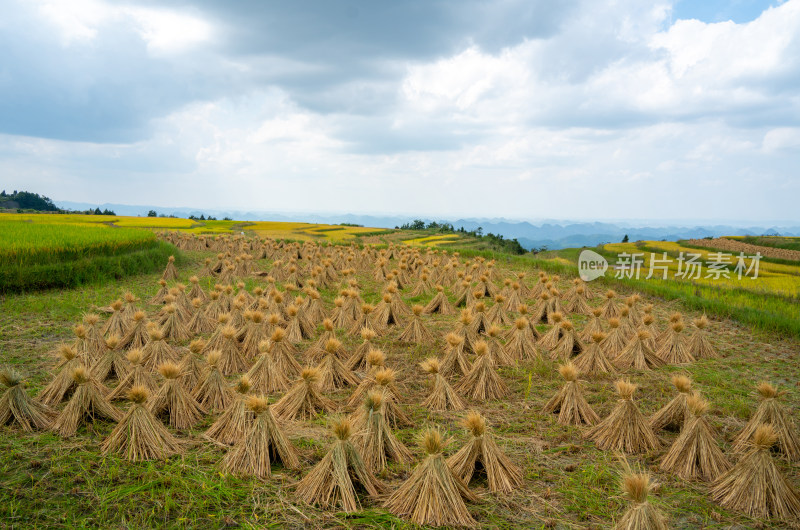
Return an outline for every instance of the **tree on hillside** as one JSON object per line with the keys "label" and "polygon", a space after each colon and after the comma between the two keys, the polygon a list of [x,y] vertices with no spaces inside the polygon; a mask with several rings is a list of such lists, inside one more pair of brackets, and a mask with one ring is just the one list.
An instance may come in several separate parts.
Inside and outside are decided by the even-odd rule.
{"label": "tree on hillside", "polygon": [[625,234],[622,240],[622,243],[628,243],[629,241],[629,236],[626,234]]}
{"label": "tree on hillside", "polygon": [[58,207],[48,197],[38,195],[40,194],[23,191],[15,191],[10,195],[6,194],[2,196],[13,202],[16,202],[19,209],[27,209],[41,211],[59,211]]}
{"label": "tree on hillside", "polygon": [[150,210],[147,215],[147,217],[157,217],[158,215],[156,211],[154,210]]}

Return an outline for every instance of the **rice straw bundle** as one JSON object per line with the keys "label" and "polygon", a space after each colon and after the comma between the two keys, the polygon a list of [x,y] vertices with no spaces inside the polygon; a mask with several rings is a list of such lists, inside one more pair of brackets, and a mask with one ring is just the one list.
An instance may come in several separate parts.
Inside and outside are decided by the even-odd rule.
{"label": "rice straw bundle", "polygon": [[398,340],[403,343],[418,344],[428,343],[433,341],[433,336],[423,323],[421,316],[424,309],[422,305],[415,304],[412,308],[413,315],[405,330],[399,335]]}
{"label": "rice straw bundle", "polygon": [[192,316],[186,326],[186,328],[190,334],[194,335],[210,333],[214,330],[214,321],[208,318],[202,309],[203,301],[198,297],[192,299],[191,303],[193,310]]}
{"label": "rice straw bundle", "polygon": [[59,371],[43,390],[39,392],[37,399],[43,404],[51,407],[63,401],[65,397],[75,388],[76,384],[72,375],[74,370],[79,366],[83,366],[83,362],[77,355],[74,349],[70,346],[63,345],[59,349],[59,353],[61,358]]}
{"label": "rice straw bundle", "polygon": [[266,330],[264,324],[265,316],[263,312],[259,311],[246,311],[244,314],[246,323],[242,330],[243,334],[241,339],[240,350],[245,360],[249,362],[255,359],[259,352],[259,345],[266,337]]}
{"label": "rice straw bundle", "polygon": [[636,327],[635,323],[631,320],[628,306],[624,306],[619,310],[620,330],[624,337],[629,340],[636,332]]}
{"label": "rice straw bundle", "polygon": [[349,331],[349,334],[353,336],[359,336],[364,328],[371,330],[377,334],[381,331],[381,327],[375,326],[372,315],[376,307],[367,303],[362,303],[360,314],[354,322]]}
{"label": "rice straw bundle", "polygon": [[44,430],[49,428],[55,413],[50,407],[29,396],[25,390],[24,380],[21,374],[12,368],[5,368],[0,371],[0,384],[4,389],[0,398],[0,425],[19,425],[24,431],[29,432],[36,430]]}
{"label": "rice straw bundle", "polygon": [[247,374],[247,376],[256,394],[267,395],[276,392],[281,392],[289,389],[289,380],[286,374],[278,367],[269,343],[263,340],[259,345],[260,354],[256,361]]}
{"label": "rice straw bundle", "polygon": [[299,419],[304,420],[314,418],[319,411],[329,413],[334,411],[336,407],[335,403],[320,393],[319,385],[320,375],[318,368],[303,368],[299,379],[273,407],[274,414],[283,420]]}
{"label": "rice straw bundle", "polygon": [[149,401],[148,405],[152,413],[158,417],[168,416],[168,424],[177,429],[189,429],[201,421],[205,412],[195,399],[183,386],[180,381],[180,367],[176,364],[169,361],[158,366],[158,371],[166,379],[154,397]]}
{"label": "rice straw bundle", "polygon": [[592,309],[587,302],[586,293],[586,289],[584,285],[578,285],[575,290],[575,296],[570,299],[565,307],[568,312],[578,314],[584,314],[586,315],[591,314]]}
{"label": "rice straw bundle", "polygon": [[[324,355],[325,351],[325,345],[329,339],[336,339],[335,328],[332,319],[324,319],[323,324],[324,331],[317,340],[303,353],[308,362],[319,362]],[[346,350],[343,348],[336,354],[343,358],[346,354]]]}
{"label": "rice straw bundle", "polygon": [[678,321],[671,324],[661,346],[655,353],[660,357],[668,364],[687,364],[695,361],[695,359],[689,350],[682,334],[684,327],[682,322]]}
{"label": "rice straw bundle", "polygon": [[342,347],[341,342],[336,339],[332,338],[327,341],[325,348],[325,354],[321,362],[317,368],[320,373],[319,389],[323,391],[330,391],[350,386],[355,386],[359,384],[358,377],[344,365],[337,355],[337,351]]}
{"label": "rice straw bundle", "polygon": [[626,495],[632,503],[621,519],[615,524],[615,530],[667,530],[668,526],[665,517],[657,507],[649,503],[647,499],[648,495],[654,488],[648,473],[633,473],[629,468],[622,478],[622,488]]}
{"label": "rice straw bundle", "polygon": [[223,299],[221,293],[218,291],[211,291],[209,294],[209,302],[204,311],[204,315],[210,322],[217,322],[219,317],[223,314],[225,314],[225,310],[223,306]]}
{"label": "rice straw bundle", "polygon": [[205,347],[206,342],[202,339],[195,339],[189,344],[189,348],[181,359],[179,363],[181,374],[181,383],[189,390],[194,389],[198,382],[205,373],[204,361],[201,356],[201,353]]}
{"label": "rice straw bundle", "polygon": [[538,299],[531,312],[531,321],[533,324],[548,323],[553,323],[552,317],[552,313],[557,312],[552,310],[551,303],[551,295],[547,292],[542,292],[536,295]]}
{"label": "rice straw bundle", "polygon": [[473,318],[469,329],[472,336],[476,336],[486,331],[489,327],[491,325],[486,315],[486,308],[485,303],[481,301],[477,301],[472,307],[472,314]]}
{"label": "rice straw bundle", "polygon": [[219,365],[219,370],[225,375],[239,374],[245,372],[249,369],[249,365],[239,349],[239,344],[236,339],[236,328],[230,325],[221,328],[221,335],[222,339],[218,350],[220,354]]}
{"label": "rice straw bundle", "polygon": [[100,317],[95,313],[88,313],[83,316],[83,322],[85,326],[87,351],[90,360],[90,364],[94,362],[106,349],[105,340],[99,326]]}
{"label": "rice straw bundle", "polygon": [[800,517],[800,497],[783,475],[776,465],[770,453],[770,448],[776,443],[777,435],[770,424],[761,424],[753,432],[748,450],[735,465],[712,484],[711,491],[712,499],[726,508],[744,513],[751,517],[764,518],[775,518],[785,521],[791,521]]}
{"label": "rice straw bundle", "polygon": [[411,291],[410,296],[414,297],[424,295],[429,293],[432,288],[428,273],[424,272],[420,276],[419,281]]}
{"label": "rice straw bundle", "polygon": [[540,356],[535,344],[535,340],[531,330],[530,322],[525,317],[520,317],[515,322],[510,336],[505,346],[507,352],[514,360],[521,360],[538,358]]}
{"label": "rice straw bundle", "polygon": [[73,328],[73,332],[76,337],[72,347],[83,364],[91,364],[99,353],[95,349],[93,344],[89,339],[87,335],[87,328],[82,324],[78,324]]}
{"label": "rice straw bundle", "polygon": [[143,352],[139,349],[130,349],[126,355],[127,360],[131,366],[131,370],[119,383],[108,396],[109,401],[124,399],[128,398],[128,392],[134,387],[142,387],[148,391],[148,395],[152,395],[157,391],[158,386],[151,372],[144,367],[142,363],[143,359]]}
{"label": "rice straw bundle", "polygon": [[505,397],[509,392],[508,388],[499,375],[495,370],[494,363],[491,357],[488,353],[488,346],[486,342],[481,340],[475,343],[475,350],[476,358],[468,374],[466,374],[456,389],[460,394],[472,399],[481,400],[486,400],[499,399]]}
{"label": "rice straw bundle", "polygon": [[148,330],[149,342],[142,348],[143,360],[143,365],[149,370],[154,371],[162,364],[168,362],[178,362],[178,355],[172,347],[165,341],[163,332],[157,326],[153,325]]}
{"label": "rice straw bundle", "polygon": [[555,312],[550,315],[552,323],[551,327],[541,338],[538,342],[539,347],[546,351],[552,350],[558,343],[561,338],[562,332],[561,324],[564,319],[562,312]]}
{"label": "rice straw bundle", "polygon": [[453,333],[463,339],[463,350],[468,353],[472,353],[473,351],[472,343],[477,340],[477,336],[471,332],[471,325],[473,321],[473,317],[471,312],[468,308],[461,311],[459,316],[456,328]]}
{"label": "rice straw bundle", "polygon": [[608,321],[609,330],[605,339],[601,344],[609,358],[613,359],[617,358],[627,345],[626,337],[620,327],[621,323],[618,317],[611,317]]}
{"label": "rice straw bundle", "polygon": [[147,407],[146,403],[149,396],[148,390],[141,386],[133,386],[128,393],[128,398],[131,402],[131,406],[106,439],[101,444],[102,454],[115,453],[132,462],[155,460],[164,460],[174,454],[178,454],[182,452],[181,444],[152,413]]}
{"label": "rice straw bundle", "polygon": [[113,335],[106,340],[106,350],[94,363],[90,369],[93,377],[102,383],[108,379],[115,378],[119,380],[123,379],[131,369],[131,365],[117,348],[120,339],[117,335]]}
{"label": "rice straw bundle", "polygon": [[285,340],[285,331],[281,328],[276,328],[273,332],[270,338],[270,352],[274,361],[276,370],[281,372],[290,378],[299,375],[302,369],[295,357],[297,351],[293,345]]}
{"label": "rice straw bundle", "polygon": [[281,462],[288,469],[298,469],[300,464],[297,452],[281,429],[272,411],[277,405],[271,407],[266,399],[261,397],[251,396],[248,400],[248,408],[254,413],[255,417],[245,436],[239,440],[225,456],[222,463],[222,469],[226,472],[238,475],[251,476],[262,478],[272,477],[271,466],[273,460]]}
{"label": "rice straw bundle", "polygon": [[457,452],[446,460],[447,464],[453,471],[465,484],[469,484],[476,471],[481,471],[486,475],[490,491],[494,493],[501,492],[510,492],[523,486],[523,478],[521,470],[507,457],[497,445],[491,432],[486,429],[486,419],[476,411],[472,411],[467,414],[462,424],[471,435],[471,439]]}
{"label": "rice straw bundle", "polygon": [[566,382],[563,387],[544,405],[543,412],[558,414],[558,423],[564,425],[594,425],[601,420],[583,397],[580,383],[577,379],[578,372],[574,364],[568,363],[558,367],[559,372]]}
{"label": "rice straw bundle", "polygon": [[631,340],[620,352],[613,362],[616,367],[621,370],[625,370],[631,368],[637,370],[649,370],[665,365],[664,360],[653,352],[648,342],[650,338],[649,332],[645,330],[638,330],[635,335]]}
{"label": "rice straw bundle", "polygon": [[265,336],[267,336],[267,341],[271,340],[269,337],[274,333],[276,329],[283,329],[282,327],[285,323],[279,313],[273,312],[267,315],[265,323]]}
{"label": "rice straw bundle", "polygon": [[438,358],[431,357],[419,364],[423,371],[433,376],[433,390],[423,402],[422,405],[428,409],[436,411],[451,410],[463,410],[465,406],[464,402],[453,389],[444,377],[440,374],[440,364]]}
{"label": "rice straw bundle", "polygon": [[615,385],[620,396],[618,403],[609,415],[599,423],[586,432],[585,436],[593,440],[600,449],[620,451],[628,453],[639,453],[659,448],[661,444],[645,419],[632,400],[636,385],[624,380],[618,380]]}
{"label": "rice straw bundle", "polygon": [[500,327],[493,324],[485,331],[485,340],[489,347],[489,354],[496,366],[513,366],[515,363],[515,359],[506,351],[505,347],[500,341],[500,337],[502,333],[502,329]]}
{"label": "rice straw bundle", "polygon": [[[320,293],[315,289],[309,287],[306,291],[308,296],[306,304],[304,308],[302,308],[305,315],[311,323],[315,326],[327,318],[326,312],[322,304]],[[310,282],[314,280],[309,280]]]}
{"label": "rice straw bundle", "polygon": [[511,324],[512,320],[507,313],[505,309],[505,296],[499,294],[494,297],[494,304],[486,314],[487,319],[490,323],[502,326],[505,326]]}
{"label": "rice straw bundle", "polygon": [[696,480],[711,481],[716,479],[723,473],[729,470],[731,466],[714,440],[714,433],[705,415],[709,404],[696,393],[687,398],[690,416],[680,434],[661,461],[661,468],[677,475],[685,480]]}
{"label": "rice straw bundle", "polygon": [[[375,371],[372,375],[367,377],[356,389],[348,400],[348,407],[357,406],[371,392],[375,391],[381,393],[383,397],[382,411],[389,424],[393,427],[414,425],[412,421],[399,405],[397,401],[397,388],[395,384],[395,371],[389,368],[382,368]],[[355,427],[361,430],[366,420],[366,416],[364,407],[358,407],[351,418]]]}
{"label": "rice straw bundle", "polygon": [[592,335],[596,333],[603,332],[603,328],[601,319],[602,313],[602,308],[593,308],[590,312],[591,316],[580,334],[582,340],[586,343],[590,343],[592,340]]}
{"label": "rice straw bundle", "polygon": [[123,311],[126,319],[130,319],[138,310],[136,306],[136,302],[140,300],[132,293],[128,291],[123,295],[124,303]]}
{"label": "rice straw bundle", "polygon": [[364,463],[358,451],[350,439],[353,428],[348,419],[337,419],[332,426],[332,431],[336,440],[323,459],[314,466],[311,470],[297,485],[296,494],[304,502],[317,505],[324,509],[337,508],[347,513],[358,511],[362,508],[355,489],[354,481],[371,497],[376,497],[386,489],[382,483],[373,477]]}
{"label": "rice straw bundle", "polygon": [[439,373],[446,377],[467,375],[471,367],[464,348],[464,338],[452,332],[447,334],[445,338],[447,343],[446,351],[443,359],[440,365],[440,369]]}
{"label": "rice straw bundle", "polygon": [[454,287],[456,290],[455,295],[456,301],[454,305],[456,307],[471,307],[475,301],[470,281],[465,279],[460,281],[459,285]]}
{"label": "rice straw bundle", "polygon": [[686,423],[690,419],[691,415],[688,404],[689,397],[694,393],[691,381],[687,376],[681,375],[674,375],[671,380],[678,392],[674,398],[651,417],[649,421],[651,428],[655,431],[659,431],[663,429],[674,431],[681,431]]}
{"label": "rice straw bundle", "polygon": [[162,276],[162,280],[169,281],[177,280],[178,278],[177,271],[174,264],[175,260],[175,256],[169,256],[168,263]]}
{"label": "rice straw bundle", "polygon": [[384,401],[384,392],[373,390],[368,393],[364,401],[364,426],[355,435],[353,441],[361,453],[364,463],[369,471],[373,473],[378,473],[384,470],[388,461],[404,464],[411,461],[411,455],[407,448],[394,435],[382,409]]}
{"label": "rice straw bundle", "polygon": [[512,312],[517,311],[518,307],[523,303],[521,288],[521,284],[518,282],[511,282],[511,291],[507,293],[507,297],[504,306],[507,312]]}
{"label": "rice straw bundle", "polygon": [[657,336],[657,329],[655,325],[655,319],[652,314],[645,313],[642,319],[641,325],[639,326],[639,330],[649,331],[650,338],[646,341],[649,347],[655,352],[657,348],[657,345],[655,337]]}
{"label": "rice straw bundle", "polygon": [[788,410],[777,400],[783,393],[779,393],[775,387],[768,383],[762,381],[757,388],[761,401],[756,411],[742,431],[733,441],[732,451],[741,452],[747,449],[748,444],[760,424],[771,424],[777,438],[776,443],[777,450],[786,457],[789,461],[794,462],[800,460],[800,436]]}
{"label": "rice straw bundle", "polygon": [[565,361],[582,353],[585,347],[583,343],[574,328],[572,322],[566,320],[560,323],[561,331],[561,337],[555,347],[551,350],[550,355],[551,359],[561,359]]}
{"label": "rice straw bundle", "polygon": [[142,311],[135,311],[131,317],[132,321],[127,331],[122,337],[122,339],[118,345],[118,349],[142,349],[150,339],[147,332],[148,325],[148,321],[146,317],[146,313]]}
{"label": "rice straw bundle", "polygon": [[232,405],[226,408],[216,421],[213,423],[205,433],[205,436],[220,443],[228,445],[232,445],[244,437],[253,421],[254,415],[252,411],[247,406],[248,395],[251,389],[251,382],[247,376],[242,376],[235,386],[236,394]]}
{"label": "rice straw bundle", "polygon": [[434,429],[428,429],[423,435],[421,445],[427,456],[413,471],[410,477],[389,497],[384,506],[388,511],[397,516],[408,518],[413,524],[433,526],[473,526],[477,524],[468,511],[463,501],[476,502],[477,498],[470,492],[468,488],[447,464],[442,454],[445,443],[440,432]]}
{"label": "rice straw bundle", "polygon": [[203,304],[208,300],[208,296],[203,289],[199,286],[199,277],[194,275],[189,278],[190,285],[191,283],[191,288],[187,295],[189,299],[193,300],[199,298]]}
{"label": "rice straw bundle", "polygon": [[110,403],[106,397],[107,389],[90,375],[89,371],[82,365],[73,370],[73,377],[77,385],[75,390],[66,405],[52,423],[50,428],[62,437],[72,437],[77,431],[78,427],[86,421],[101,418],[117,421],[123,416],[120,411]]}
{"label": "rice straw bundle", "polygon": [[124,309],[122,300],[119,299],[114,301],[110,305],[112,311],[112,315],[104,325],[101,331],[102,335],[106,337],[114,336],[122,337],[124,336],[130,323],[130,317],[122,310]]}
{"label": "rice straw bundle", "polygon": [[602,332],[596,332],[592,334],[591,341],[582,353],[573,360],[575,367],[581,374],[594,375],[610,373],[615,373],[616,369],[605,353],[601,345],[607,335]]}
{"label": "rice straw bundle", "polygon": [[161,305],[164,301],[164,297],[170,293],[167,287],[167,281],[163,278],[159,280],[160,289],[157,292],[155,296],[149,300],[149,303],[153,305]]}
{"label": "rice straw bundle", "polygon": [[617,295],[615,291],[609,289],[605,294],[606,302],[602,306],[603,312],[603,316],[608,319],[613,318],[619,317],[619,312],[620,308],[615,299]]}
{"label": "rice straw bundle", "polygon": [[[390,309],[393,314],[402,319],[402,317],[410,315],[411,311],[402,299],[399,293],[399,287],[390,284],[387,288],[386,291],[391,297]],[[397,325],[401,325],[400,320],[397,320]]]}
{"label": "rice straw bundle", "polygon": [[350,371],[363,371],[368,369],[367,359],[369,352],[375,349],[372,342],[376,336],[376,332],[371,329],[362,329],[361,336],[363,341],[356,349],[345,364]]}
{"label": "rice straw bundle", "polygon": [[220,368],[222,354],[217,350],[210,351],[206,358],[206,370],[204,374],[200,379],[192,392],[193,397],[204,410],[212,412],[217,412],[224,411],[234,400],[234,396]]}
{"label": "rice straw bundle", "polygon": [[707,316],[703,315],[693,321],[695,329],[689,339],[688,349],[691,355],[696,359],[713,358],[718,358],[719,355],[711,343],[706,328],[709,323]]}
{"label": "rice straw bundle", "polygon": [[349,330],[352,325],[354,320],[351,315],[346,312],[344,308],[345,299],[342,297],[338,297],[334,299],[334,309],[332,313],[331,318],[335,326],[340,329],[347,329]]}
{"label": "rice straw bundle", "polygon": [[453,315],[456,311],[454,307],[450,302],[447,296],[444,292],[443,286],[437,285],[436,287],[437,293],[431,301],[425,306],[424,313],[427,314],[432,314],[437,313],[446,316]]}
{"label": "rice straw bundle", "polygon": [[166,338],[176,342],[181,342],[187,340],[192,336],[177,313],[177,306],[173,303],[164,306],[165,316],[162,325],[162,330]]}

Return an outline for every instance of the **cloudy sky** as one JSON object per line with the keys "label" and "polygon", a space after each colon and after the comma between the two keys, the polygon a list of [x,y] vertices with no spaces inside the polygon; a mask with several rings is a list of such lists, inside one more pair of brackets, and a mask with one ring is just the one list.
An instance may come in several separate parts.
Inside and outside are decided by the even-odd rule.
{"label": "cloudy sky", "polygon": [[0,25],[0,187],[40,192],[57,200],[252,210],[372,213],[519,218],[619,219],[800,220],[800,0],[774,1],[508,0],[306,1],[283,2],[198,0],[111,2],[96,0],[4,0]]}

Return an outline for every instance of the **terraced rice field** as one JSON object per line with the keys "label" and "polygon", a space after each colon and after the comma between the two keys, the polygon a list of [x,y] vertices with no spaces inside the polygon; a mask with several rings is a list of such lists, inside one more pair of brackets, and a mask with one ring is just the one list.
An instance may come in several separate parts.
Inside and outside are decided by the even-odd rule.
{"label": "terraced rice field", "polygon": [[[685,241],[689,245],[721,250],[734,253],[744,252],[748,254],[752,254],[759,252],[766,257],[800,262],[800,251],[772,246],[766,246],[759,244],[752,244],[744,241],[744,239],[722,238],[716,238],[712,239],[694,239]],[[760,238],[762,240],[769,238]]]}
{"label": "terraced rice field", "polygon": [[[87,223],[78,218],[73,224],[62,224],[51,222],[35,223],[15,217],[0,216],[0,292],[52,287],[76,285],[102,278],[117,277],[134,272],[150,271],[168,255],[169,247],[157,240],[154,232],[129,228],[119,228],[96,223]],[[44,221],[54,221],[49,218]]]}

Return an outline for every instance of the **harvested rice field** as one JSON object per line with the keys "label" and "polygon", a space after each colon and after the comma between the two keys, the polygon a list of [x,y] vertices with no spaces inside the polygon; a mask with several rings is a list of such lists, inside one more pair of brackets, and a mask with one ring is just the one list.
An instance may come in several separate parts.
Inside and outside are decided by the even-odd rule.
{"label": "harvested rice field", "polygon": [[760,331],[639,290],[636,285],[583,283],[567,267],[539,269],[539,262],[471,252],[404,245],[367,246],[279,241],[259,235],[205,236],[171,230],[159,233],[181,259],[164,261],[162,270],[73,289],[6,295],[0,298],[0,519],[8,527],[218,528],[222,527],[385,528],[448,527],[563,528],[788,528],[800,518],[799,341],[792,335]]}

